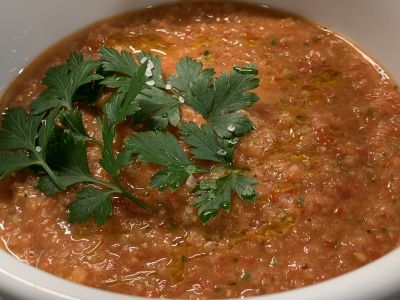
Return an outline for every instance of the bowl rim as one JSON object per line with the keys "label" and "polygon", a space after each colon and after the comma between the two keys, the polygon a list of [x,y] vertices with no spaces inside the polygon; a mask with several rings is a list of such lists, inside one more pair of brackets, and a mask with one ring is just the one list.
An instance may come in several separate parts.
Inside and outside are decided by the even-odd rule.
{"label": "bowl rim", "polygon": [[[249,299],[276,300],[303,299],[311,300],[328,299],[339,299],[343,300],[360,299],[372,300],[388,297],[399,291],[400,273],[400,248],[396,248],[387,254],[376,260],[352,271],[313,285],[278,293],[249,297]],[[125,295],[111,292],[74,283],[26,264],[0,249],[0,300],[2,292],[13,291],[8,296],[19,299],[94,299],[103,300],[111,298],[117,300],[147,299],[142,297]],[[260,3],[256,0],[247,2]],[[168,0],[162,2],[175,2]]]}
{"label": "bowl rim", "polygon": [[[247,299],[270,300],[287,300],[292,299],[323,300],[345,300],[360,299],[369,300],[381,299],[393,296],[399,287],[400,277],[400,248],[397,248],[378,259],[357,269],[322,282],[300,288],[278,293],[249,297]],[[0,250],[0,290],[6,291],[11,289],[15,292],[11,296],[17,299],[43,299],[88,300],[92,299],[103,300],[109,299],[122,300],[147,299],[143,297],[126,295],[107,291],[75,283],[51,274],[24,263],[7,253]],[[368,288],[368,295],[364,294]],[[382,278],[386,280],[376,280]]]}

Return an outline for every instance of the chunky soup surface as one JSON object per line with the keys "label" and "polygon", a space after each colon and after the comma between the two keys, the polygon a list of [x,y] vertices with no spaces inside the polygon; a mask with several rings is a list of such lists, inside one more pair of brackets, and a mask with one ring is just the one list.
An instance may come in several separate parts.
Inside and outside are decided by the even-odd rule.
{"label": "chunky soup surface", "polygon": [[[141,12],[99,23],[49,51],[22,74],[2,99],[10,106],[27,106],[43,89],[41,79],[48,67],[63,62],[70,50],[83,50],[85,54],[96,57],[99,46],[104,45],[135,52],[141,49],[161,56],[165,74],[173,73],[175,62],[185,54],[201,60],[208,67],[216,67],[217,71],[231,70],[232,66],[256,62],[260,71],[261,85],[256,91],[261,100],[247,111],[257,129],[240,141],[234,161],[259,180],[257,201],[253,204],[235,199],[230,212],[221,214],[204,225],[199,221],[189,186],[184,186],[174,193],[147,188],[149,180],[157,171],[157,167],[136,163],[124,169],[123,180],[128,189],[151,205],[151,211],[144,211],[124,199],[115,198],[113,215],[104,227],[93,223],[69,225],[66,221],[66,207],[74,198],[76,191],[72,189],[48,199],[36,189],[37,178],[27,171],[5,179],[0,184],[0,247],[26,263],[75,282],[116,292],[153,297],[188,298],[219,298],[249,296],[284,291],[322,281],[352,270],[378,258],[399,245],[400,220],[400,96],[397,87],[381,69],[351,45],[327,29],[298,18],[265,8],[233,4],[216,4],[194,2],[148,9]],[[93,145],[88,152],[92,173],[102,177],[98,163],[99,150]],[[93,116],[88,111],[83,118],[88,132],[96,136],[100,134]],[[120,140],[136,130],[128,123],[118,128]],[[189,109],[182,107],[183,119],[198,120],[198,116]]]}

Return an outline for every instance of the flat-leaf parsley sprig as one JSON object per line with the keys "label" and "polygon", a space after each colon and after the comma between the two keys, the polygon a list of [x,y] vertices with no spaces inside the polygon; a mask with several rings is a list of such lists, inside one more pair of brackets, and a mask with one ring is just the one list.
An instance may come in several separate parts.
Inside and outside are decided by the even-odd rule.
{"label": "flat-leaf parsley sprig", "polygon": [[[6,161],[0,169],[0,175],[4,177],[24,168],[36,165],[40,165],[38,187],[44,194],[51,196],[76,184],[80,184],[81,188],[77,193],[76,200],[69,207],[69,222],[85,222],[92,214],[96,223],[103,224],[112,212],[112,206],[110,198],[115,195],[120,195],[132,201],[141,207],[148,207],[144,202],[127,192],[119,180],[119,174],[122,167],[129,162],[114,153],[113,144],[116,133],[115,127],[139,109],[134,100],[138,93],[142,90],[145,65],[137,70],[129,81],[127,93],[121,96],[114,97],[104,107],[104,113],[98,116],[99,126],[103,133],[101,142],[88,135],[83,124],[82,111],[72,104],[80,99],[78,93],[81,88],[88,90],[87,85],[93,85],[104,77],[95,73],[100,70],[101,62],[85,58],[81,53],[73,52],[64,64],[50,68],[47,72],[43,81],[47,88],[31,105],[31,112],[27,112],[22,108],[14,108],[7,111],[3,119],[0,147],[0,160]],[[100,164],[112,180],[106,181],[93,176],[89,169],[87,158],[87,142],[94,142],[101,150]],[[97,92],[94,88],[91,101],[96,102]]]}
{"label": "flat-leaf parsley sprig", "polygon": [[7,109],[3,115],[2,126],[0,133],[0,179],[26,168],[34,166],[40,166],[47,174],[57,188],[64,189],[65,185],[56,175],[51,169],[46,160],[47,149],[49,142],[52,133],[57,112],[57,107],[48,115],[47,119],[43,119],[44,115],[29,115],[22,107]]}
{"label": "flat-leaf parsley sprig", "polygon": [[[236,168],[233,159],[238,140],[255,128],[242,110],[252,105],[258,98],[251,90],[258,86],[257,71],[255,66],[235,67],[233,71],[215,76],[215,69],[203,69],[203,65],[189,57],[182,58],[176,65],[177,74],[165,79],[162,73],[160,58],[147,53],[139,53],[136,57],[125,51],[119,52],[111,48],[101,47],[99,61],[85,57],[79,52],[72,52],[64,64],[50,68],[43,79],[46,89],[32,102],[29,113],[22,108],[11,108],[4,113],[0,135],[0,179],[20,170],[34,166],[40,167],[33,169],[39,176],[38,188],[48,196],[78,184],[76,200],[69,205],[69,222],[85,222],[92,216],[97,224],[104,224],[112,212],[111,198],[115,195],[123,196],[143,208],[148,207],[145,203],[128,192],[120,181],[120,171],[136,158],[143,163],[157,164],[164,168],[153,176],[149,185],[162,191],[167,188],[176,191],[190,176],[195,182],[197,177],[211,173],[212,166],[221,165],[225,169],[222,175],[199,181],[192,193],[199,196],[193,205],[198,207],[200,219],[204,222],[217,215],[220,209],[229,210],[234,192],[244,201],[254,201],[256,194],[254,187],[257,181],[246,176],[245,171]],[[147,123],[149,131],[139,132],[127,138],[123,149],[118,154],[113,146],[117,133],[117,125],[127,120]],[[96,114],[102,136],[101,141],[89,135],[84,127],[82,110],[75,102],[89,101],[91,110]],[[94,143],[101,151],[100,164],[108,176],[107,181],[92,175],[88,166],[87,151],[88,143]],[[180,108],[183,102],[204,117],[206,124],[201,125],[181,122]],[[190,148],[190,155],[186,154],[179,142],[180,137]],[[104,103],[102,92],[105,88],[109,96]],[[103,102],[95,105],[101,98]]]}
{"label": "flat-leaf parsley sprig", "polygon": [[[87,134],[83,126],[81,114],[76,114],[76,110],[65,110],[60,115],[60,120],[64,127],[64,132],[60,135],[59,140],[53,150],[52,166],[59,178],[69,187],[78,183],[91,184],[78,191],[76,201],[69,206],[69,222],[84,222],[93,214],[96,223],[103,224],[112,212],[112,206],[110,200],[111,196],[120,195],[132,201],[143,208],[148,207],[145,203],[125,190],[119,179],[121,169],[128,163],[122,156],[116,154],[113,148],[113,144],[116,137],[116,126],[134,113],[139,109],[134,100],[143,88],[145,77],[146,64],[142,64],[139,68],[135,69],[128,83],[127,92],[123,94],[114,94],[111,99],[103,108],[103,114],[98,119],[102,134],[102,141],[96,141]],[[100,164],[110,177],[111,181],[100,180],[91,175],[88,167],[85,142],[95,141],[101,151]],[[46,176],[42,176],[37,187],[46,194],[57,192],[56,186],[51,186],[51,180]]]}
{"label": "flat-leaf parsley sprig", "polygon": [[[219,178],[199,182],[193,191],[200,197],[193,203],[198,209],[200,219],[204,222],[217,215],[220,209],[230,210],[233,191],[244,201],[254,201],[256,197],[256,191],[253,186],[257,184],[257,180],[244,176],[245,172],[235,167],[233,157],[236,146],[240,138],[254,129],[253,124],[241,110],[250,106],[258,100],[258,96],[250,91],[259,85],[258,72],[254,65],[242,68],[235,67],[231,73],[223,73],[217,77],[214,69],[203,69],[203,65],[189,57],[185,57],[176,64],[177,75],[170,76],[164,89],[153,87],[142,92],[146,96],[138,96],[142,103],[154,103],[158,100],[165,99],[164,104],[169,102],[174,98],[190,106],[204,117],[208,124],[199,125],[193,122],[177,122],[183,141],[191,147],[190,152],[195,159],[221,164],[225,167],[225,175]],[[161,190],[169,186],[175,191],[188,177],[200,172],[193,165],[192,172],[188,172],[184,162],[189,163],[186,157],[179,155],[175,156],[167,150],[167,145],[174,145],[175,153],[183,154],[183,150],[178,150],[179,143],[168,134],[161,134],[140,133],[129,138],[125,146],[138,156],[139,160],[143,162],[162,165],[166,168],[151,179],[150,186],[157,187]],[[180,157],[180,167],[174,167],[171,158]],[[148,155],[159,152],[167,155],[161,159],[155,159],[154,155]],[[164,122],[158,129],[166,128],[168,121]],[[164,118],[168,119],[169,115],[165,110]],[[173,127],[175,122],[169,122]]]}

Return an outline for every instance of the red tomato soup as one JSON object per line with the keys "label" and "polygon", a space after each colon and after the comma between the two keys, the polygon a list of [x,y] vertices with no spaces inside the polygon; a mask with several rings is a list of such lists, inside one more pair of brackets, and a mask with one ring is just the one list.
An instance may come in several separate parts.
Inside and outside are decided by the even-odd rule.
{"label": "red tomato soup", "polygon": [[[115,292],[152,297],[185,298],[220,298],[243,297],[284,291],[316,283],[353,270],[380,257],[399,245],[400,217],[400,94],[388,75],[357,49],[330,30],[295,16],[270,9],[235,3],[186,2],[152,8],[97,23],[47,51],[29,67],[10,87],[2,99],[8,107],[27,106],[44,88],[41,81],[48,67],[64,62],[70,50],[80,50],[96,59],[101,45],[133,52],[144,50],[160,56],[165,76],[175,72],[175,64],[182,57],[188,55],[221,72],[231,70],[233,66],[257,63],[261,85],[254,91],[261,99],[246,112],[256,129],[239,141],[234,162],[258,180],[256,202],[250,203],[234,198],[229,212],[222,212],[205,224],[199,220],[190,186],[186,183],[174,193],[168,189],[161,192],[148,186],[151,177],[159,170],[156,166],[135,162],[122,171],[122,183],[151,207],[144,211],[124,198],[113,198],[113,213],[106,224],[101,226],[90,220],[86,223],[70,225],[67,220],[67,206],[75,199],[77,187],[48,198],[36,189],[38,178],[30,171],[20,172],[0,181],[0,247],[22,261],[60,277],[82,284]],[[94,144],[87,149],[91,173],[101,178],[105,176],[98,162],[101,152]],[[127,122],[118,127],[116,149],[120,149],[124,138],[138,130],[140,126]],[[84,125],[91,136],[101,137],[94,115],[84,107]],[[200,121],[199,116],[186,106],[181,106],[182,119]]]}

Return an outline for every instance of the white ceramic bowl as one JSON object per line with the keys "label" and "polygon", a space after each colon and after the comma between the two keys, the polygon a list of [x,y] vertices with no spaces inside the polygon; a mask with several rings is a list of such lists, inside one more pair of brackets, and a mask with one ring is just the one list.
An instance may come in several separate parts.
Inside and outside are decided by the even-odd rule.
{"label": "white ceramic bowl", "polygon": [[[13,0],[0,3],[0,38],[1,42],[0,53],[0,95],[9,82],[38,54],[60,38],[96,20],[130,10],[171,1],[153,0],[33,0]],[[400,9],[400,1],[395,0],[376,1],[372,0],[255,0],[248,1],[287,10],[301,15],[325,25],[353,41],[375,59],[394,78],[400,80],[400,40],[399,36],[400,20],[398,13]],[[319,284],[283,293],[258,297],[254,299],[275,300],[318,300],[322,299],[349,300],[387,299],[397,294],[393,299],[400,299],[400,249],[397,249],[380,259],[357,270]],[[60,279],[22,263],[11,256],[0,251],[0,298],[9,299],[94,299],[98,300],[113,299],[118,300],[139,298],[120,295],[82,286]],[[2,223],[0,219],[0,231]]]}

